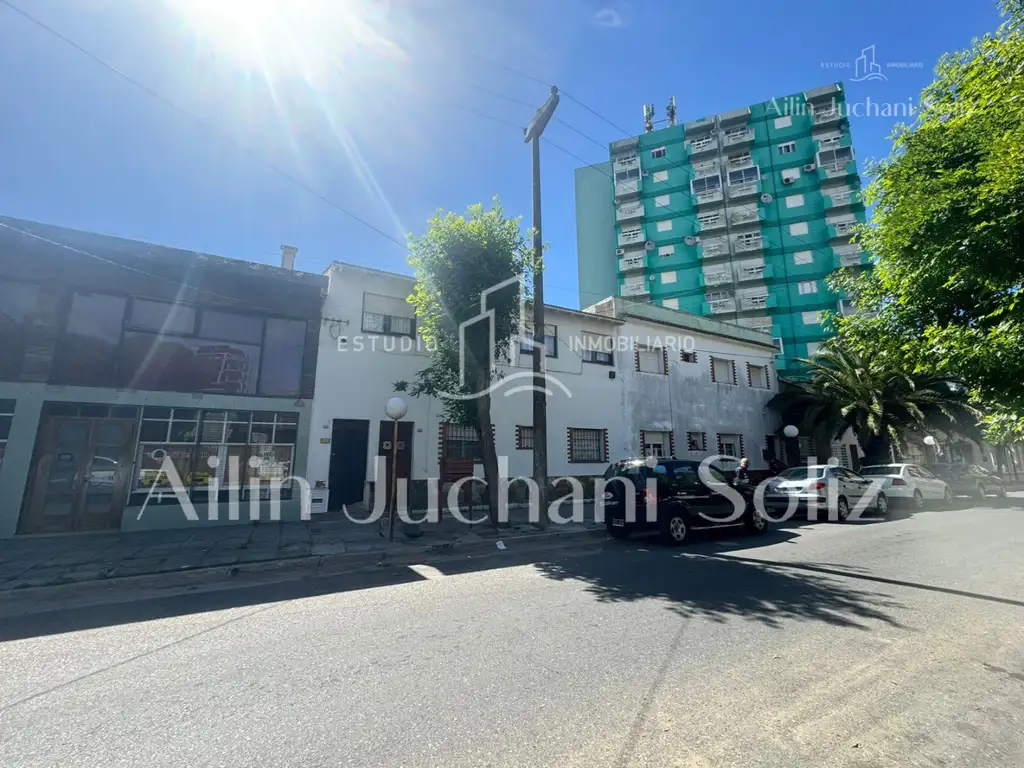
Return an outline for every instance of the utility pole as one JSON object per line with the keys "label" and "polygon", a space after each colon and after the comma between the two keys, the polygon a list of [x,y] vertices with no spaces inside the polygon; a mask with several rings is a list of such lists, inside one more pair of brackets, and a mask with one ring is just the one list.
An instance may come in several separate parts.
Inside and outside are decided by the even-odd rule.
{"label": "utility pole", "polygon": [[547,453],[546,385],[544,367],[546,347],[545,330],[543,276],[543,255],[540,160],[540,139],[560,100],[557,87],[551,86],[551,94],[524,131],[524,142],[532,144],[533,208],[534,249],[533,272],[534,281],[533,302],[533,416],[534,438],[533,442],[534,478],[538,486],[539,523],[543,528],[548,525],[547,497],[548,474]]}

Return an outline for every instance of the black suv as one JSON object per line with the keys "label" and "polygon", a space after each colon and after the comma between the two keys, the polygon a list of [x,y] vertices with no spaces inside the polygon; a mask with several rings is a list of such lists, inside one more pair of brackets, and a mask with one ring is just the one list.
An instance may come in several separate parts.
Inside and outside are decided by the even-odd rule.
{"label": "black suv", "polygon": [[[699,477],[700,462],[671,458],[632,458],[612,463],[604,474],[605,488],[602,501],[606,527],[611,537],[626,540],[632,533],[653,530],[659,531],[663,540],[672,545],[682,545],[693,530],[723,527],[742,527],[752,533],[763,534],[767,529],[767,520],[753,505],[753,488],[730,484],[725,475],[716,467],[707,467],[711,482],[706,483]],[[647,480],[656,479],[656,520],[648,522],[646,505],[648,489]],[[626,495],[631,485],[619,480],[632,483],[635,495],[635,513],[632,520],[627,519]],[[725,495],[729,488],[734,498]],[[736,508],[742,504],[742,512]]]}

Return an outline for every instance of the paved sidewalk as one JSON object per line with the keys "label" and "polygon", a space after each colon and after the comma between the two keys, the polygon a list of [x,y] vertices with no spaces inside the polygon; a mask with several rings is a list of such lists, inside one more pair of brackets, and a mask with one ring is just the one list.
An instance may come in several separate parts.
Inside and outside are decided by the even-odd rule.
{"label": "paved sidewalk", "polygon": [[[403,522],[396,518],[394,543],[379,534],[377,524],[359,524],[346,520],[247,524],[141,532],[19,537],[0,543],[0,594],[29,589],[213,569],[225,570],[230,575],[261,570],[282,570],[290,565],[314,575],[326,565],[340,567],[348,562],[369,565],[375,562],[398,561],[423,553],[499,547],[509,540],[544,538],[604,529],[593,522],[593,506],[585,505],[585,522],[550,524],[546,531],[529,523],[527,509],[511,509],[508,523],[496,531],[488,524],[467,525],[447,515],[440,523],[422,525],[422,536],[413,539],[405,535]],[[465,515],[480,518],[481,512]]]}

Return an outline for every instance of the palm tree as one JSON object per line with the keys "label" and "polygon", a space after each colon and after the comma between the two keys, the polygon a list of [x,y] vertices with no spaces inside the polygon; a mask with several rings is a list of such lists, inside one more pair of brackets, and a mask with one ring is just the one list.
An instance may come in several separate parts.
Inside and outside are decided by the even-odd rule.
{"label": "palm tree", "polygon": [[832,341],[810,360],[801,360],[807,375],[806,379],[786,381],[787,385],[771,403],[789,421],[814,434],[817,439],[819,460],[828,458],[830,440],[839,438],[849,427],[865,452],[865,463],[889,462],[892,447],[902,445],[908,432],[937,429],[958,432],[973,438],[980,437],[976,425],[978,411],[968,404],[968,392],[955,377],[902,371],[887,358],[872,352],[859,352]]}

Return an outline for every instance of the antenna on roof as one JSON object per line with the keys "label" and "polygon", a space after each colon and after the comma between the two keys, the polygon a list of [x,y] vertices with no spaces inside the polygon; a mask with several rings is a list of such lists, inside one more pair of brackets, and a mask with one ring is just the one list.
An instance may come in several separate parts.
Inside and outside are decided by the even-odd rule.
{"label": "antenna on roof", "polygon": [[666,111],[669,126],[676,126],[676,107],[675,96],[670,96]]}
{"label": "antenna on roof", "polygon": [[654,128],[654,119],[655,109],[653,104],[644,104],[644,124],[645,132],[651,132]]}

